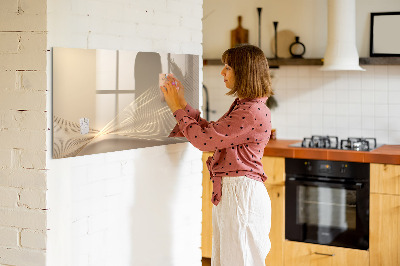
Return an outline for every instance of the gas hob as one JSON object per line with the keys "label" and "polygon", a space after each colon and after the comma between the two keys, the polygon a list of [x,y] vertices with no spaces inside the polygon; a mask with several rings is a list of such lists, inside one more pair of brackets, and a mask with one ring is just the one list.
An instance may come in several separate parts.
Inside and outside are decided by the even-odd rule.
{"label": "gas hob", "polygon": [[370,151],[377,148],[377,147],[382,146],[377,144],[376,138],[352,137],[345,139],[338,140],[340,139],[336,136],[326,136],[312,135],[314,136],[304,138],[303,141],[289,145],[289,146],[294,147],[310,148],[333,149],[343,150],[366,151]]}

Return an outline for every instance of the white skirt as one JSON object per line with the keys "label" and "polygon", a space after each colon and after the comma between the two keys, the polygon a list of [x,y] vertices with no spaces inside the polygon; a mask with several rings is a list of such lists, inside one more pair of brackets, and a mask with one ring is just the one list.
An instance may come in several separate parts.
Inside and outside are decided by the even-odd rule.
{"label": "white skirt", "polygon": [[213,205],[212,216],[213,229],[212,246],[212,253],[211,266],[260,266],[265,265],[265,259],[271,247],[269,235],[271,224],[271,202],[267,191],[263,183],[243,176],[237,177],[222,177],[222,195],[221,200],[217,206]]}

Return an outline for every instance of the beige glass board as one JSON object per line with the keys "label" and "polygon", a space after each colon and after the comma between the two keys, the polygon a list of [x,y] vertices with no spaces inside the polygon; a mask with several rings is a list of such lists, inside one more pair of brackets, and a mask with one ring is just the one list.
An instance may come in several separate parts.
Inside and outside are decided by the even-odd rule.
{"label": "beige glass board", "polygon": [[54,47],[52,53],[52,90],[53,138],[53,158],[63,158],[147,147],[186,142],[185,138],[172,138],[168,137],[176,122],[167,105],[162,99],[159,87],[159,73],[171,73],[181,81],[185,89],[186,101],[195,108],[199,108],[199,55],[114,50],[66,48]]}

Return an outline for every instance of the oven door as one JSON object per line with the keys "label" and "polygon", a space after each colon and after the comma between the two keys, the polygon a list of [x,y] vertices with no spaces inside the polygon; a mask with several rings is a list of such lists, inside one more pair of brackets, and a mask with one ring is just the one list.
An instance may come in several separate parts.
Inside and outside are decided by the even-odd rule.
{"label": "oven door", "polygon": [[317,179],[312,181],[308,178],[290,177],[287,176],[286,181],[285,231],[286,239],[296,241],[360,249],[367,250],[369,245],[369,187],[368,183],[354,183],[323,181]]}

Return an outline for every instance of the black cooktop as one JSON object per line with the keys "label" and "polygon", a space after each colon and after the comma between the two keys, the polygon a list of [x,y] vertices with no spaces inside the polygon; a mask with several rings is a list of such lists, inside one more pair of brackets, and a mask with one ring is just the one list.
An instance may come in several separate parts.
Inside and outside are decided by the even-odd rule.
{"label": "black cooktop", "polygon": [[328,136],[314,135],[310,137],[305,137],[302,142],[295,143],[288,146],[294,147],[311,148],[334,149],[344,150],[365,151],[370,151],[379,147],[383,145],[377,145],[376,138],[354,137],[350,137],[346,139],[341,139],[340,142],[338,136]]}

